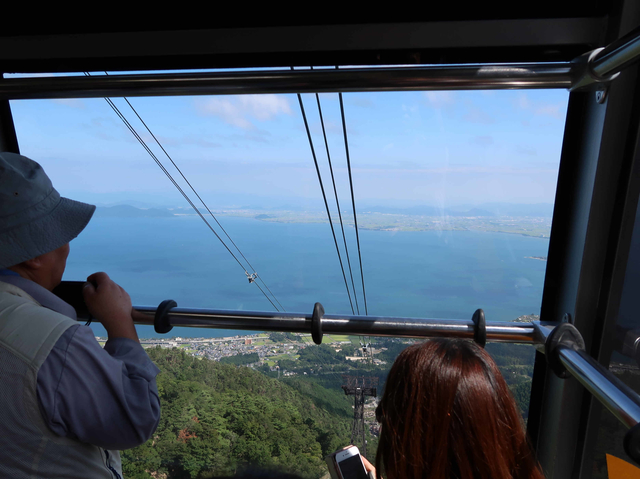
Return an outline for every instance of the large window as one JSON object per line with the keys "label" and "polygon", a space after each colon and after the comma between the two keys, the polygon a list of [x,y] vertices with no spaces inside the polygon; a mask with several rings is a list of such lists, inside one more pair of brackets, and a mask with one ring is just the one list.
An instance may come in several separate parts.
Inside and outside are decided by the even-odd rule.
{"label": "large window", "polygon": [[[637,315],[638,302],[637,293],[640,282],[640,221],[637,213],[635,222],[626,270],[619,312],[613,334],[605,338],[606,350],[610,352],[609,370],[635,392],[640,394],[640,349],[639,345],[640,335],[640,320]],[[628,430],[605,408],[596,403],[596,410],[600,412],[599,425],[593,458],[593,478],[607,478],[607,472],[611,473],[611,468],[616,466],[607,463],[620,459],[635,465],[635,461],[627,456],[622,439]],[[630,467],[626,465],[621,467]]]}
{"label": "large window", "polygon": [[[568,93],[561,91],[526,91],[353,93],[344,95],[344,110],[362,263],[359,259],[339,95],[321,94],[322,124],[315,95],[302,96],[344,270],[340,267],[297,95],[220,97],[133,98],[131,104],[239,248],[234,247],[126,103],[114,98],[115,104],[233,252],[237,261],[214,235],[103,99],[11,102],[22,153],[41,163],[62,195],[98,205],[93,221],[73,243],[64,279],[79,280],[102,269],[129,292],[135,305],[155,305],[170,297],[184,307],[219,309],[310,311],[318,300],[328,313],[466,319],[481,307],[490,321],[532,320],[539,314]],[[310,477],[321,477],[323,455],[349,441],[353,410],[340,387],[343,374],[378,376],[381,386],[394,357],[411,341],[329,336],[322,347],[311,346],[309,336],[275,334],[220,340],[244,332],[175,328],[161,344],[152,328],[140,327],[140,335],[147,344],[182,348],[149,350],[164,371],[158,381],[163,395],[163,421],[155,439],[126,456],[130,475],[163,472],[172,477],[206,477],[207,471],[222,475],[247,462],[295,471]],[[533,357],[530,346],[489,345],[526,417]],[[325,128],[343,223],[341,228],[323,134]],[[374,455],[376,429],[370,404],[365,415],[370,426],[370,456]],[[201,358],[253,367],[256,372],[197,361]],[[247,281],[254,267],[263,283]],[[238,409],[239,396],[254,398]],[[93,325],[97,336],[106,336],[100,325]]]}

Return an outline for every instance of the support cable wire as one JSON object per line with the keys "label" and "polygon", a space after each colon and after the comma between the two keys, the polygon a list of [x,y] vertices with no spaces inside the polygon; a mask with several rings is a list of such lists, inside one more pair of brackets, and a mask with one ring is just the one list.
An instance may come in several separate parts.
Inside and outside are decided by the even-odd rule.
{"label": "support cable wire", "polygon": [[[193,203],[185,192],[166,169],[133,127],[124,116],[110,98],[105,98],[105,100],[123,122],[130,131],[165,174],[178,190],[185,199],[196,212],[223,245],[247,275],[247,272],[243,265],[218,234],[207,220]],[[256,283],[257,287],[277,311],[279,310],[267,295],[257,282]]]}
{"label": "support cable wire", "polygon": [[[223,245],[241,267],[244,272],[248,275],[247,271],[242,264],[221,238],[202,214],[193,203],[188,196],[166,169],[133,127],[124,116],[113,102],[109,99],[105,98],[106,101],[140,143],[182,195],[185,199],[196,212]],[[274,307],[278,311],[280,311],[257,283],[256,285]]]}
{"label": "support cable wire", "polygon": [[352,203],[357,244],[359,261],[360,266],[363,294],[365,309],[365,314],[368,315],[368,310],[366,296],[365,286],[362,262],[358,227],[356,210],[351,167],[348,143],[346,124],[343,101],[342,93],[339,93],[339,98],[341,113],[344,138],[346,155]]}
{"label": "support cable wire", "polygon": [[355,302],[358,315],[360,314],[355,285],[348,250],[341,212],[332,164],[328,144],[321,106],[318,93],[315,93],[323,134],[330,171],[338,212],[340,223],[346,255]]}
{"label": "support cable wire", "polygon": [[[363,296],[365,308],[365,315],[368,315],[368,307],[366,299],[366,295],[360,246],[359,233],[356,210],[351,168],[346,124],[342,94],[343,93],[339,92],[339,98],[345,147],[346,156],[349,178],[351,196],[357,244],[362,286],[363,290]],[[368,336],[365,338],[361,336],[364,344],[369,346],[363,347],[363,355],[367,349],[371,355],[371,362],[373,362],[373,356],[371,353],[371,338]]]}
{"label": "support cable wire", "polygon": [[297,94],[309,142],[318,177],[328,218],[332,233],[341,269],[351,308],[353,314],[355,314],[350,292],[347,281],[345,272],[338,245],[334,227],[332,221],[326,196],[313,144],[302,100],[301,95]]}
{"label": "support cable wire", "polygon": [[[335,180],[328,144],[321,106],[318,93],[315,93],[323,134],[332,181],[340,222],[343,239],[350,275],[352,287],[358,315],[360,314],[355,285],[354,282],[353,277],[346,240],[346,236],[344,230],[343,223]],[[370,337],[366,338],[360,335],[360,342],[366,362],[366,357],[367,351],[371,352],[370,343]],[[373,358],[371,354],[371,361]]]}
{"label": "support cable wire", "polygon": [[[200,196],[180,169],[141,117],[126,97],[123,97],[124,101],[128,104],[131,109],[146,129],[161,149],[202,204],[238,252],[246,262],[255,275],[249,275],[245,269],[245,273],[248,278],[259,279],[275,300],[284,312],[286,310],[277,299],[273,293],[259,275],[255,269],[226,231],[217,219],[208,206]],[[107,72],[104,73],[108,75]]]}

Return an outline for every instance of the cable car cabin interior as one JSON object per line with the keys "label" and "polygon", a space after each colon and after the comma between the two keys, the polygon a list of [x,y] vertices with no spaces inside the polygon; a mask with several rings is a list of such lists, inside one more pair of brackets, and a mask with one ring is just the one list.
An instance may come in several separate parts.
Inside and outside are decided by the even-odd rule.
{"label": "cable car cabin interior", "polygon": [[[500,363],[504,376],[526,370],[525,415],[528,433],[546,478],[640,477],[640,418],[640,295],[640,222],[637,211],[640,188],[640,99],[640,3],[632,0],[582,2],[578,7],[486,8],[476,14],[444,8],[427,14],[360,17],[352,20],[269,21],[160,21],[144,27],[114,23],[100,28],[56,23],[45,26],[5,25],[0,36],[0,150],[26,154],[43,165],[63,195],[98,205],[97,227],[73,241],[62,294],[86,317],[73,281],[83,281],[88,273],[122,264],[128,247],[141,255],[121,270],[150,338],[185,336],[207,336],[202,331],[233,330],[233,334],[281,333],[285,346],[258,335],[252,341],[275,350],[260,358],[263,370],[277,378],[320,342],[366,359],[373,349],[398,350],[413,341],[436,337],[464,338],[491,347],[519,344],[528,360]],[[169,477],[205,477],[206,466],[165,466],[156,452],[156,463],[143,465],[140,478],[162,470]],[[339,392],[352,393],[359,377],[385,362],[373,353],[368,366],[346,366],[340,371],[352,376]],[[346,433],[375,442],[373,418]],[[137,192],[125,213],[117,213],[117,197]],[[184,446],[199,434],[184,428],[173,439]],[[493,291],[501,281],[509,282],[510,294]],[[199,256],[193,271],[184,266],[193,253]],[[454,248],[467,248],[471,253],[453,258]],[[376,396],[372,376],[362,386]],[[509,193],[519,210],[505,208]],[[322,461],[323,451],[313,449],[314,460]]]}

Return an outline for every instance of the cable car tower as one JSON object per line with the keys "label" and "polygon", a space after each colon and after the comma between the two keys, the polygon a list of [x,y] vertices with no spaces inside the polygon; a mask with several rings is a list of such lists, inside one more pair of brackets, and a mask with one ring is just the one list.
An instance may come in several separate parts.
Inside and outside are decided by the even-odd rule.
{"label": "cable car tower", "polygon": [[346,395],[354,395],[354,417],[351,438],[351,444],[356,445],[355,440],[361,436],[361,445],[360,450],[362,454],[366,456],[366,445],[364,417],[364,410],[365,398],[368,396],[373,397],[377,397],[378,377],[370,377],[347,375],[342,375],[344,383],[342,387]]}

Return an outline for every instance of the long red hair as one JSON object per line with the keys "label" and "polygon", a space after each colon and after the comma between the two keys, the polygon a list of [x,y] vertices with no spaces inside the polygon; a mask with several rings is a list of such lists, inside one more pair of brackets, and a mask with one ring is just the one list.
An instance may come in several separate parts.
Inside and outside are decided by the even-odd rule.
{"label": "long red hair", "polygon": [[391,369],[377,413],[382,424],[376,462],[378,478],[383,474],[389,479],[544,479],[535,459],[524,429],[520,413],[504,379],[488,353],[472,342],[460,340],[435,339],[406,349],[399,355]]}

